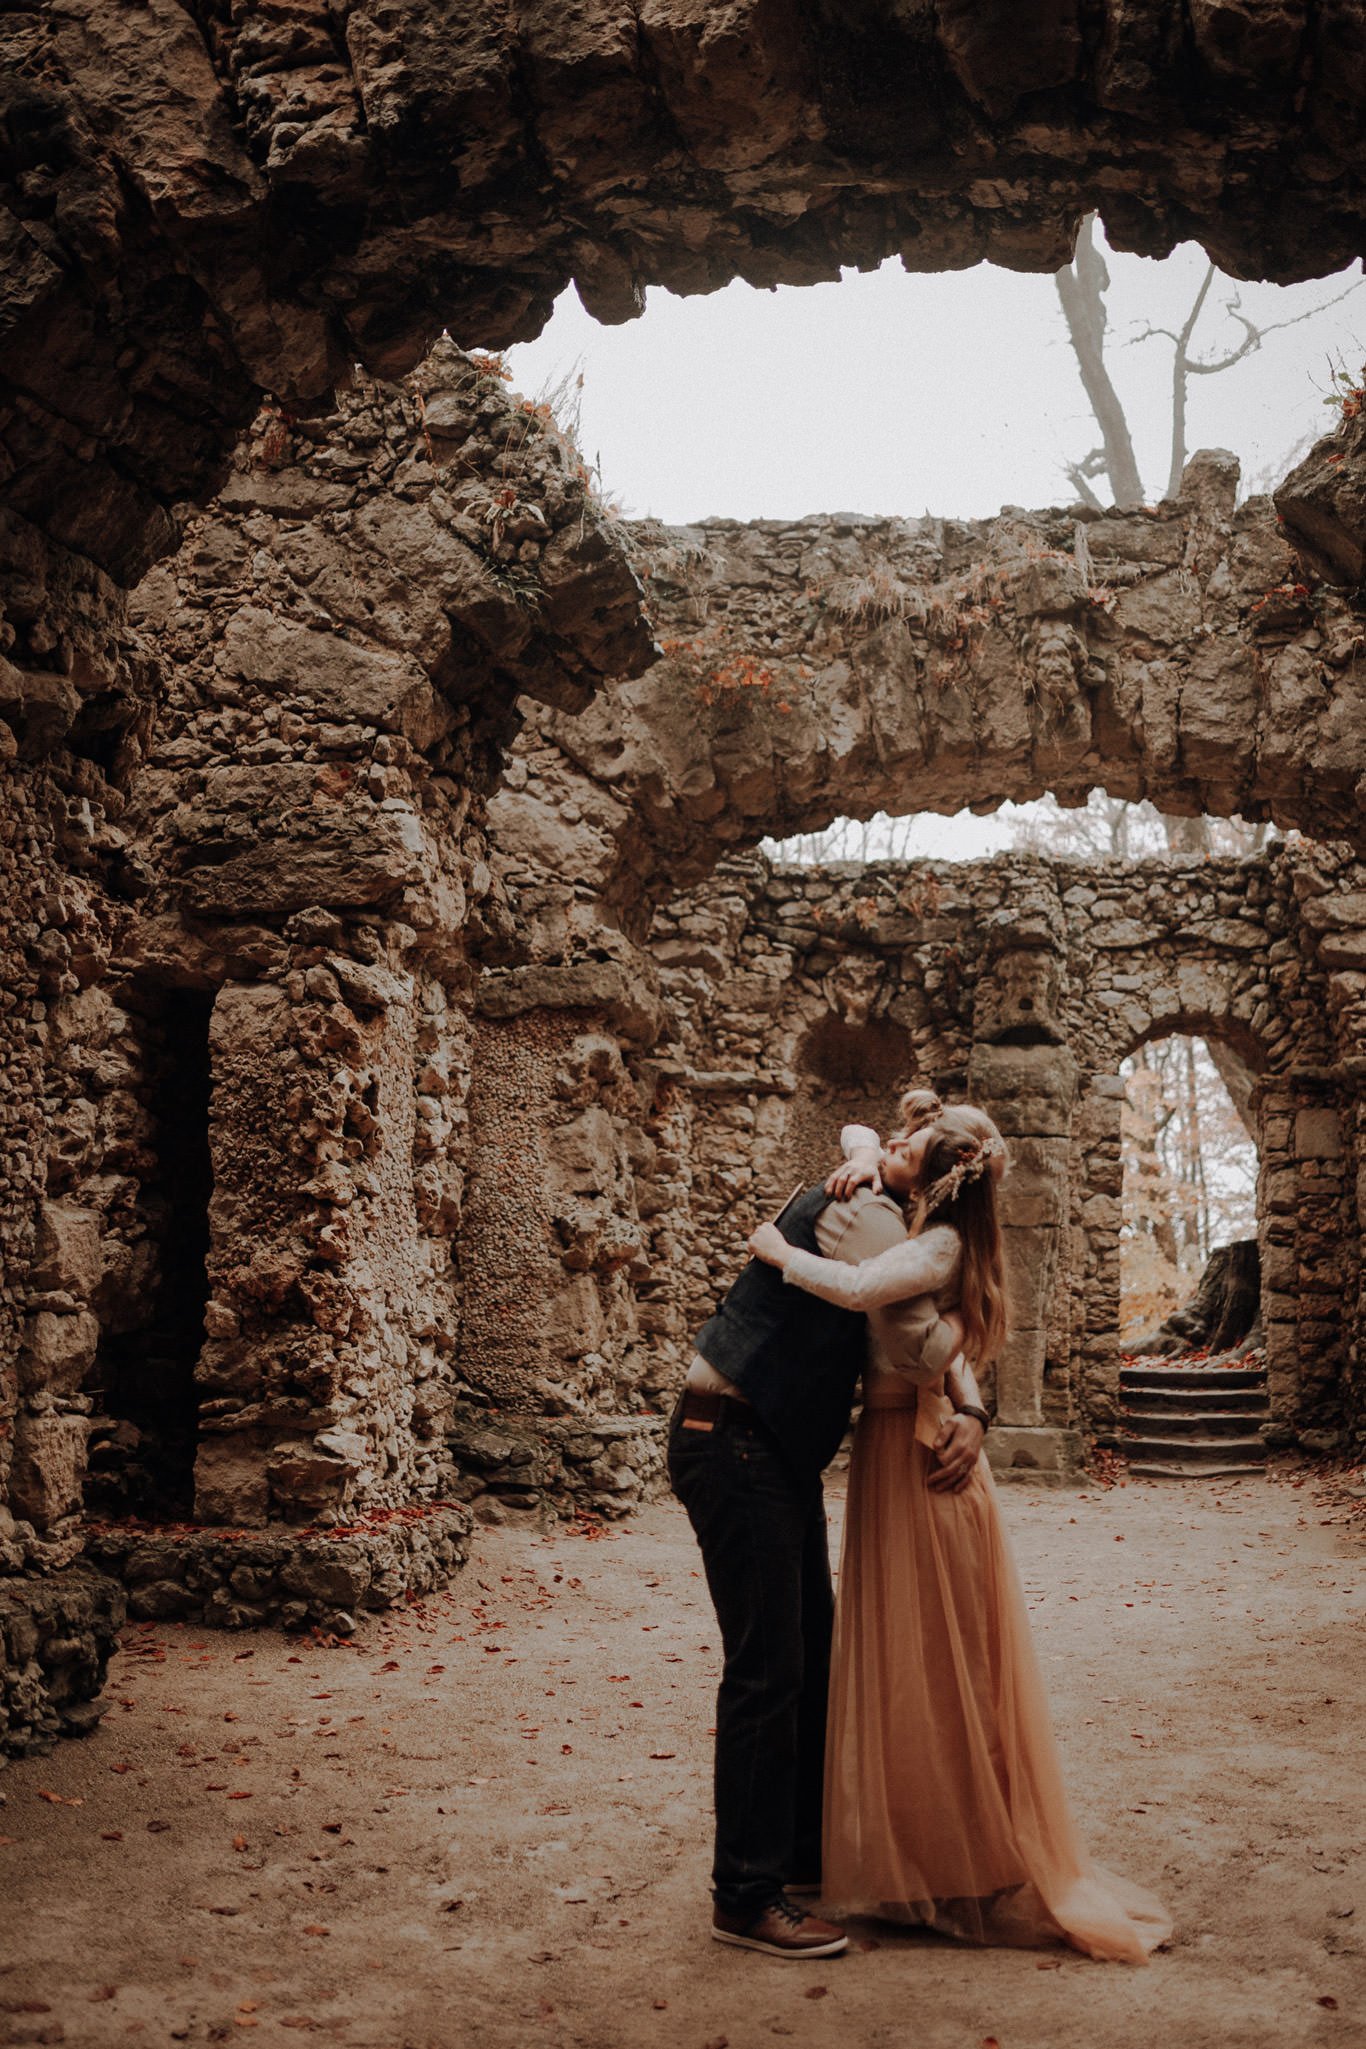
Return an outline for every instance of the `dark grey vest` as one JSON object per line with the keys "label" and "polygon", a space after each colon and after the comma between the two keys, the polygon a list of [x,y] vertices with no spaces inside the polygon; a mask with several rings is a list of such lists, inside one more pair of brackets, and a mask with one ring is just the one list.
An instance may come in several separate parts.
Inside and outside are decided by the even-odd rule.
{"label": "dark grey vest", "polygon": [[[786,1282],[778,1269],[752,1259],[696,1339],[698,1352],[745,1395],[779,1443],[794,1472],[804,1479],[819,1473],[834,1455],[848,1424],[856,1383],[865,1361],[867,1328],[865,1316],[834,1306]],[[819,1253],[814,1223],[830,1199],[819,1184],[794,1197],[776,1221],[790,1244]]]}

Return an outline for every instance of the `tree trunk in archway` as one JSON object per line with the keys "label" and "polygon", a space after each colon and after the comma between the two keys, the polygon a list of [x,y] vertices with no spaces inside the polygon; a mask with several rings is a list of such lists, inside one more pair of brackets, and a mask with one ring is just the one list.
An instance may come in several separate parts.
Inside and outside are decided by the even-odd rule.
{"label": "tree trunk in archway", "polygon": [[1256,1239],[1243,1239],[1215,1248],[1207,1261],[1194,1295],[1152,1331],[1137,1338],[1129,1348],[1133,1356],[1173,1356],[1194,1351],[1206,1351],[1212,1355],[1233,1350],[1248,1338],[1257,1323],[1260,1305],[1260,1258]]}

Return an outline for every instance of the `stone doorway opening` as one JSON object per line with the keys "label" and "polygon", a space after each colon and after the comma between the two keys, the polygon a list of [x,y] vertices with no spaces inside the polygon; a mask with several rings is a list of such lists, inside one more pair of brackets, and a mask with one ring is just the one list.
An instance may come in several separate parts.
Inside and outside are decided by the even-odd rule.
{"label": "stone doorway opening", "polygon": [[157,992],[141,1022],[146,1065],[142,1081],[143,1128],[129,1162],[142,1181],[136,1208],[125,1225],[126,1259],[111,1286],[88,1390],[95,1405],[90,1434],[87,1504],[94,1513],[162,1522],[192,1516],[199,1412],[195,1370],[203,1340],[208,1287],[209,1207],[213,1186],[209,1124],[211,1089],[209,1030],[214,992],[172,988]]}
{"label": "stone doorway opening", "polygon": [[1141,1044],[1120,1067],[1126,1095],[1122,1114],[1123,1214],[1120,1230],[1120,1447],[1135,1472],[1164,1477],[1221,1478],[1263,1469],[1268,1421],[1266,1332],[1261,1309],[1261,1152],[1255,1076],[1237,1048],[1223,1042],[1177,1033]]}
{"label": "stone doorway opening", "polygon": [[[1258,1219],[1259,1137],[1253,1101],[1256,1076],[1234,1048],[1196,1036],[1175,1034],[1142,1044],[1120,1067],[1126,1093],[1122,1117],[1123,1193],[1122,1197],[1120,1335],[1128,1350],[1173,1319],[1172,1344],[1185,1338],[1190,1349],[1231,1347],[1246,1340],[1258,1313]],[[1209,1299],[1198,1313],[1189,1309],[1212,1262],[1216,1269]],[[1233,1250],[1251,1245],[1251,1257]]]}

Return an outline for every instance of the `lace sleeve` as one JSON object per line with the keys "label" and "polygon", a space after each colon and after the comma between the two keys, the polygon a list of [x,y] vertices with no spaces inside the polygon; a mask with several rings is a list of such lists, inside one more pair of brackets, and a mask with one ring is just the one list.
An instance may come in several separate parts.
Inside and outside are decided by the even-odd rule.
{"label": "lace sleeve", "polygon": [[784,1271],[785,1280],[840,1306],[863,1313],[923,1294],[935,1294],[953,1280],[959,1257],[959,1240],[951,1226],[937,1226],[916,1238],[907,1239],[875,1257],[852,1266],[796,1248],[789,1255]]}
{"label": "lace sleeve", "polygon": [[882,1142],[877,1132],[873,1128],[855,1124],[848,1124],[841,1129],[840,1143],[843,1156],[848,1160],[857,1149],[871,1149],[880,1153]]}

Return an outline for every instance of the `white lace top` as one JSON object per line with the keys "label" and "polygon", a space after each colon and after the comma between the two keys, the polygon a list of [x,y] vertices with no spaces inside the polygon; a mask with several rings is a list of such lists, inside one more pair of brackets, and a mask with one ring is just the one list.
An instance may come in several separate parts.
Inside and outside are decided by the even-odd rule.
{"label": "white lace top", "polygon": [[949,1224],[932,1225],[917,1237],[910,1237],[870,1259],[851,1266],[794,1247],[783,1270],[785,1280],[844,1308],[866,1313],[925,1293],[936,1297],[941,1311],[956,1304],[961,1270],[961,1243],[958,1232]]}

